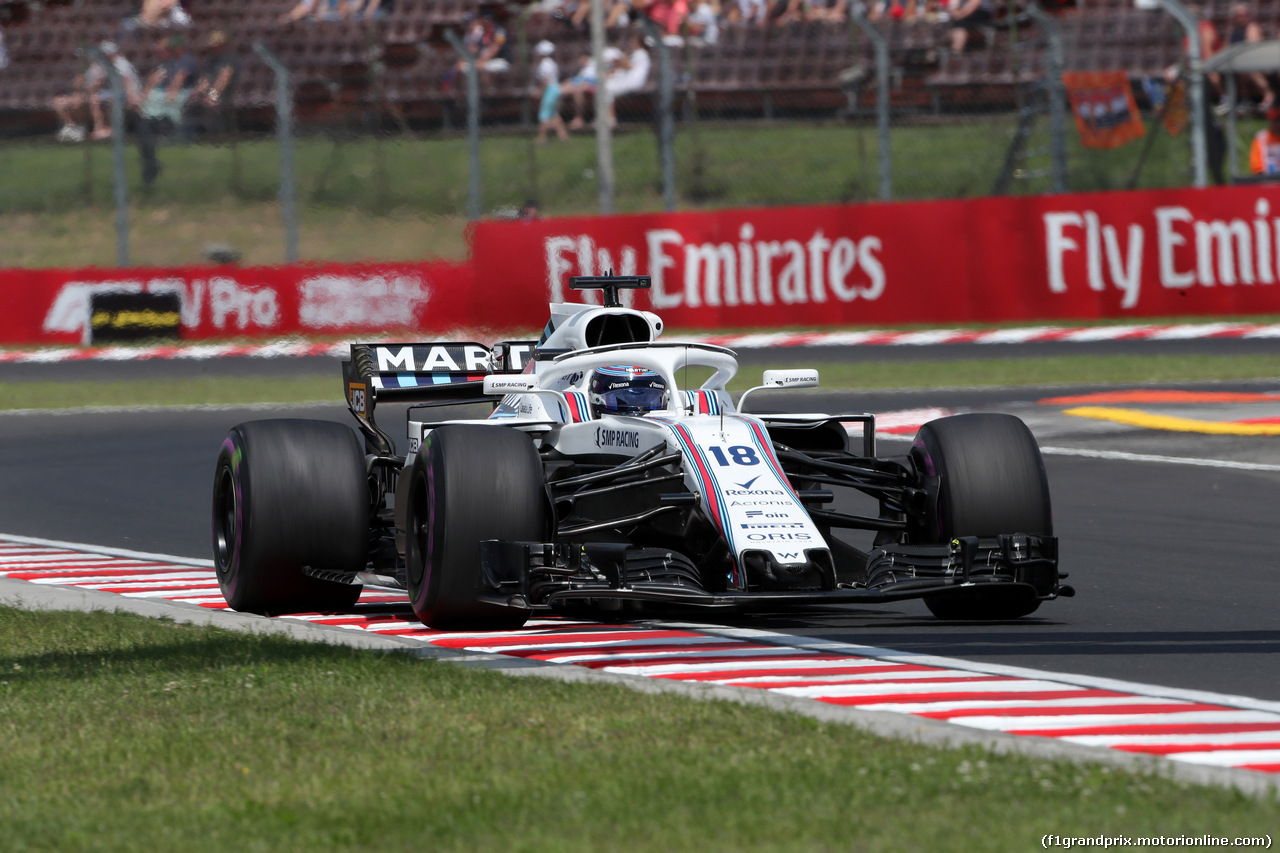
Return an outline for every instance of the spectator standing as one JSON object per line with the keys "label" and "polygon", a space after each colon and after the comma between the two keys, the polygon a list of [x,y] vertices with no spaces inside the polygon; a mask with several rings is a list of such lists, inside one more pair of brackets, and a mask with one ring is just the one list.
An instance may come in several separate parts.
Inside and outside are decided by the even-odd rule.
{"label": "spectator standing", "polygon": [[9,62],[5,42],[4,30],[2,26],[0,26],[0,71],[7,67]]}
{"label": "spectator standing", "polygon": [[[1263,40],[1262,27],[1251,17],[1247,4],[1237,3],[1231,8],[1228,33],[1226,41],[1228,45],[1259,42]],[[1258,91],[1260,99],[1259,110],[1265,114],[1274,102],[1274,91],[1266,77],[1262,73],[1254,72],[1241,77],[1250,82]]]}
{"label": "spectator standing", "polygon": [[170,134],[181,126],[184,108],[199,77],[199,67],[194,58],[187,52],[184,37],[175,34],[167,37],[162,48],[160,65],[148,75],[143,91],[138,132],[138,143],[142,164],[142,176],[144,188],[149,188],[161,171],[156,152],[159,136]]}
{"label": "spectator standing", "polygon": [[[91,60],[85,73],[77,78],[75,92],[55,97],[52,101],[52,106],[62,125],[55,138],[63,142],[82,142],[86,137],[85,127],[76,120],[76,113],[86,109],[92,124],[91,139],[98,140],[110,138],[112,134],[111,125],[106,121],[103,105],[109,103],[112,96],[107,73],[99,63]],[[136,108],[140,101],[139,79],[134,66],[119,52],[115,43],[105,40],[98,47],[122,77],[127,107]]]}
{"label": "spectator standing", "polygon": [[680,32],[681,26],[689,13],[689,5],[688,0],[633,0],[633,4],[658,26],[665,36],[676,36]]}
{"label": "spectator standing", "polygon": [[952,4],[951,19],[954,24],[950,31],[951,52],[962,53],[968,44],[972,32],[991,24],[994,18],[992,0],[953,0]]}
{"label": "spectator standing", "polygon": [[555,48],[554,44],[548,40],[542,40],[535,46],[535,53],[539,58],[535,73],[535,84],[539,98],[538,118],[539,122],[538,134],[536,139],[537,143],[545,143],[548,131],[554,130],[559,140],[564,141],[569,138],[559,107],[561,91],[558,66],[554,58]]}
{"label": "spectator standing", "polygon": [[1257,175],[1280,176],[1280,107],[1272,106],[1267,111],[1268,126],[1256,134],[1251,147],[1250,156],[1250,168],[1252,173]]}
{"label": "spectator standing", "polygon": [[200,75],[190,99],[190,104],[193,108],[192,123],[204,131],[218,133],[225,131],[231,108],[231,101],[239,74],[239,61],[234,47],[223,30],[213,30],[203,46]]}

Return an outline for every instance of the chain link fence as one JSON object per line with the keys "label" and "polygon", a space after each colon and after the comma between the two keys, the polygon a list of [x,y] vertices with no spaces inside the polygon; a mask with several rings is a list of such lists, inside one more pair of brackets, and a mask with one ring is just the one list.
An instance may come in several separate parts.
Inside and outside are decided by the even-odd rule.
{"label": "chain link fence", "polygon": [[[612,175],[607,197],[614,212],[920,199],[1187,185],[1192,181],[1189,134],[1171,135],[1159,121],[1161,69],[1180,59],[1182,33],[1167,13],[1092,3],[1055,14],[997,4],[990,19],[962,27],[922,2],[913,21],[874,6],[864,12],[758,24],[718,20],[715,32],[686,23],[671,33],[644,21],[608,29],[604,42],[630,58],[642,49],[650,66],[641,83],[617,95],[607,146],[595,135],[594,95],[581,80],[592,64],[590,29],[562,7],[497,7],[466,0],[401,0],[371,19],[281,23],[292,2],[227,3],[228,13],[179,30],[128,29],[119,3],[30,3],[24,18],[5,25],[8,66],[0,71],[1,265],[168,264],[234,258],[249,262],[462,257],[468,218],[530,215],[529,201],[544,215],[596,214],[606,205],[600,179]],[[126,131],[112,139],[110,83],[78,90],[102,107],[103,125],[85,103],[52,105],[58,95],[75,94],[77,77],[114,61],[98,50],[113,40],[145,89],[150,72],[184,53],[198,61],[191,73],[229,63],[235,80],[215,98],[193,93],[177,120],[156,121],[158,174],[146,174],[142,102],[126,103]],[[1104,69],[1126,71],[1147,119],[1147,137],[1112,151],[1082,148],[1067,106],[1060,72]],[[554,114],[574,129],[540,128],[539,69],[551,60],[563,91]],[[1237,137],[1248,139],[1258,122],[1243,121]],[[628,45],[631,31],[648,43]]]}

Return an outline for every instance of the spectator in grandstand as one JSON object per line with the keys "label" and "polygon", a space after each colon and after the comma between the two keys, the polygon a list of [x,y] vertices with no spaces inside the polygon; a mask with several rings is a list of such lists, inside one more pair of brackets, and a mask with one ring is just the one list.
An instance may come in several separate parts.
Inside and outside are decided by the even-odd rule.
{"label": "spectator in grandstand", "polygon": [[548,131],[554,130],[559,140],[564,141],[569,137],[559,107],[561,91],[558,66],[554,58],[555,48],[554,43],[544,39],[535,46],[535,53],[539,58],[535,73],[535,93],[539,99],[538,115],[539,125],[536,141],[540,143],[546,143]]}
{"label": "spectator in grandstand", "polygon": [[230,110],[230,102],[239,73],[239,61],[234,48],[223,30],[214,30],[209,34],[201,52],[200,74],[190,98],[189,105],[191,109],[187,127],[217,133],[225,130]]}
{"label": "spectator in grandstand", "polygon": [[138,131],[138,143],[142,164],[142,176],[144,188],[149,188],[161,171],[156,152],[158,139],[181,127],[184,109],[199,78],[199,67],[195,59],[187,52],[184,38],[179,35],[171,35],[163,43],[160,63],[148,76],[143,88]]}
{"label": "spectator in grandstand", "polygon": [[393,0],[348,0],[347,7],[347,13],[349,17],[370,19],[384,17],[393,11]]}
{"label": "spectator in grandstand", "polygon": [[[575,76],[562,86],[562,95],[569,96],[574,116],[567,127],[572,130],[584,128],[585,99],[588,94],[594,95],[597,81],[596,67],[593,57],[589,52],[581,56],[579,69]],[[607,72],[622,55],[621,51],[615,47],[604,47],[602,58]]]}
{"label": "spectator in grandstand", "polygon": [[[633,30],[628,37],[628,51],[624,52],[612,47],[605,48],[603,56],[607,69],[605,82],[606,98],[608,106],[608,120],[610,127],[616,126],[615,102],[618,97],[643,88],[647,80],[651,66],[651,59],[645,47],[643,34]],[[564,89],[572,98],[574,117],[568,125],[569,129],[576,130],[584,127],[585,95],[595,92],[595,82],[593,78],[590,84],[585,83],[565,85]],[[584,69],[593,66],[589,55],[584,58]]]}
{"label": "spectator in grandstand", "polygon": [[993,20],[993,0],[952,0],[950,16],[954,25],[950,30],[950,44],[952,53],[962,53],[969,43],[971,32],[986,26],[990,26]]}
{"label": "spectator in grandstand", "polygon": [[610,127],[616,127],[616,99],[622,96],[642,89],[647,82],[652,63],[651,58],[646,48],[643,34],[634,29],[629,35],[627,42],[627,50],[617,60],[604,82],[607,99],[608,121]]}
{"label": "spectator in grandstand", "polygon": [[[511,67],[510,47],[506,30],[497,24],[492,14],[487,12],[470,20],[463,41],[468,52],[475,56],[476,66],[484,76],[484,84],[488,86],[488,77],[492,74],[509,72]],[[448,92],[456,79],[465,73],[467,63],[466,59],[460,59],[446,75],[441,87]]]}
{"label": "spectator in grandstand", "polygon": [[1273,177],[1280,177],[1280,106],[1271,106],[1267,112],[1268,126],[1256,134],[1251,147],[1250,156],[1250,170],[1255,175],[1265,175]]}
{"label": "spectator in grandstand", "polygon": [[[86,109],[92,123],[91,138],[97,140],[110,138],[113,132],[105,117],[104,106],[109,104],[112,96],[107,73],[97,61],[91,61],[85,73],[77,77],[75,91],[55,97],[52,101],[52,106],[62,125],[55,138],[63,142],[82,142],[86,137],[85,127],[76,120],[76,113]],[[104,41],[98,47],[121,76],[124,86],[126,105],[130,108],[136,108],[140,101],[139,78],[133,65],[121,54],[114,42]]]}
{"label": "spectator in grandstand", "polygon": [[[1259,42],[1263,40],[1262,28],[1250,15],[1248,6],[1244,3],[1237,3],[1231,8],[1227,41],[1228,46],[1243,43]],[[1274,90],[1265,76],[1257,72],[1241,76],[1241,80],[1252,85],[1260,99],[1259,110],[1264,113],[1274,104]]]}
{"label": "spectator in grandstand", "polygon": [[[775,23],[782,24],[806,21],[841,21],[846,17],[848,9],[848,0],[788,0],[783,11]],[[902,17],[902,6],[895,2],[891,8],[891,14],[895,17]],[[880,3],[872,9],[879,8]]]}
{"label": "spectator in grandstand", "polygon": [[718,40],[720,27],[720,20],[718,0],[697,0],[696,8],[690,13],[685,22],[687,31],[691,42],[695,46],[711,46],[716,44]]}
{"label": "spectator in grandstand", "polygon": [[180,0],[142,0],[139,12],[135,17],[131,19],[135,26],[145,28],[178,28],[191,26],[192,21],[191,16],[183,9]]}
{"label": "spectator in grandstand", "polygon": [[295,6],[281,17],[282,22],[288,22],[302,20],[337,20],[348,16],[350,3],[345,0],[300,0]]}
{"label": "spectator in grandstand", "polygon": [[689,13],[689,5],[688,0],[632,0],[633,6],[656,24],[666,37],[677,36],[685,19]]}
{"label": "spectator in grandstand", "polygon": [[768,23],[770,9],[768,0],[732,0],[726,13],[726,21],[731,24],[741,23],[763,27]]}
{"label": "spectator in grandstand", "polygon": [[0,71],[7,67],[9,62],[5,42],[3,27],[0,27]]}

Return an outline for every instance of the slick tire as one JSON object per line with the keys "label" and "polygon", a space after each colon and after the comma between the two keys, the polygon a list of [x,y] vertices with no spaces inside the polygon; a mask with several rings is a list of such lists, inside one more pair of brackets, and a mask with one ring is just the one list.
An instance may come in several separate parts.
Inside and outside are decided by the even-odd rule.
{"label": "slick tire", "polygon": [[361,586],[305,575],[304,569],[352,574],[365,568],[369,525],[369,502],[364,453],[355,432],[340,424],[316,420],[282,419],[247,422],[232,428],[222,446],[215,470],[212,517],[214,558],[219,584],[226,601],[234,610],[264,614],[349,610],[360,596]]}
{"label": "slick tire", "polygon": [[406,516],[406,573],[413,611],[424,624],[440,630],[509,630],[522,626],[530,611],[481,600],[485,593],[480,564],[480,542],[487,540],[546,542],[548,535],[548,514],[542,463],[530,437],[519,431],[497,426],[447,425],[431,431],[424,440],[412,471]]}
{"label": "slick tire", "polygon": [[[944,543],[958,536],[988,537],[1006,533],[1052,534],[1053,530],[1048,483],[1040,450],[1034,437],[1022,420],[1009,415],[984,413],[960,415],[931,421],[921,427],[909,453],[925,476],[938,478],[938,493],[916,531],[917,542]],[[982,620],[1015,619],[1036,611],[1041,601],[1024,589],[978,587],[963,593],[925,597],[925,605],[940,619]]]}

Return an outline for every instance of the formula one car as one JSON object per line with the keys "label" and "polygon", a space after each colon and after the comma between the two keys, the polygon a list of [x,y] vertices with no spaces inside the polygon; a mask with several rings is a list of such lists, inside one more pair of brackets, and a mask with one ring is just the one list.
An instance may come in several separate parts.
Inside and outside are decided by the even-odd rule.
{"label": "formula one car", "polygon": [[[557,304],[539,341],[508,341],[489,347],[476,343],[354,344],[343,367],[347,402],[361,433],[321,420],[256,420],[232,428],[217,459],[213,499],[213,543],[219,586],[232,609],[265,613],[341,610],[354,606],[363,582],[405,589],[417,617],[433,628],[451,630],[511,629],[548,609],[613,619],[690,607],[772,609],[805,604],[868,603],[918,598],[943,619],[1008,619],[1031,614],[1042,601],[1074,593],[1061,582],[1045,470],[1036,440],[1019,418],[967,413],[922,425],[906,456],[877,455],[874,415],[746,413],[764,391],[815,387],[817,370],[771,370],[735,403],[725,386],[738,370],[732,350],[704,344],[660,341],[661,318],[620,304],[620,289],[648,287],[648,276],[572,278],[572,288],[602,290],[603,305]],[[407,400],[407,453],[374,420],[377,405]],[[488,418],[430,419],[442,406],[488,404]]]}

